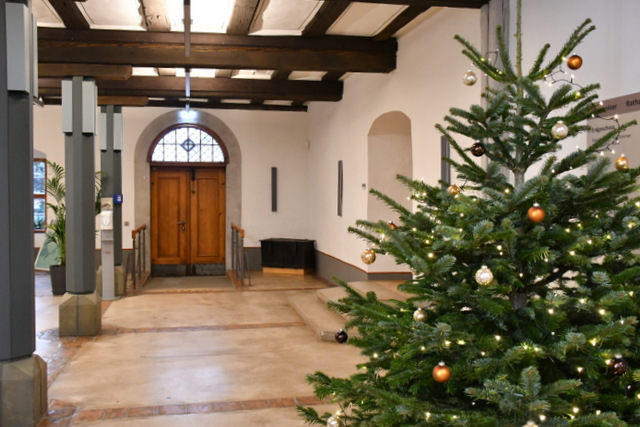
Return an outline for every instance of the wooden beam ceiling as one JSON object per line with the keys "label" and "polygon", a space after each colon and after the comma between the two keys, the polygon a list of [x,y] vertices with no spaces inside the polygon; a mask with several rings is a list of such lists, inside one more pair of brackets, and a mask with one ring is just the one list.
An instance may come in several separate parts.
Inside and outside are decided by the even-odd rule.
{"label": "wooden beam ceiling", "polygon": [[69,0],[49,0],[49,2],[56,12],[64,24],[67,29],[78,30],[87,30],[91,27],[88,22],[80,10],[75,1]]}
{"label": "wooden beam ceiling", "polygon": [[142,26],[149,31],[171,31],[171,22],[170,24],[168,9],[166,0],[139,0],[140,4],[139,10]]}
{"label": "wooden beam ceiling", "polygon": [[218,34],[192,34],[191,56],[184,57],[183,37],[182,33],[95,30],[87,31],[71,31],[63,29],[41,28],[38,33],[38,54],[40,63],[62,63],[125,64],[144,67],[224,68],[228,69],[291,70],[387,73],[395,69],[397,45],[395,40],[375,41],[365,37],[339,36],[310,37],[280,36],[233,36]]}

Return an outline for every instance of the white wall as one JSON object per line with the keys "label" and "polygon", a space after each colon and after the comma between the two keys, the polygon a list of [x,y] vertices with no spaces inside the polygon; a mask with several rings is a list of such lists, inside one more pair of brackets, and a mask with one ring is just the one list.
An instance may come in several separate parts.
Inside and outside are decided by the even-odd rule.
{"label": "white wall", "polygon": [[[242,153],[242,221],[239,225],[246,229],[245,246],[259,246],[259,239],[274,237],[308,238],[310,234],[308,217],[310,197],[307,184],[308,155],[307,140],[307,115],[299,112],[245,111],[217,110],[208,112],[219,118],[229,127],[239,141]],[[142,224],[135,224],[134,202],[136,195],[134,187],[134,147],[143,131],[154,119],[170,110],[162,108],[123,108],[124,128],[124,146],[122,154],[123,188],[123,222],[129,222],[129,226],[123,227],[123,247],[131,247],[131,230]],[[35,148],[46,153],[48,159],[64,165],[64,136],[61,130],[61,109],[58,105],[35,109],[35,120],[34,143]],[[278,167],[278,212],[271,212],[271,167]],[[97,150],[95,167],[99,168],[99,154]],[[99,135],[95,142],[99,147]]]}
{"label": "white wall", "polygon": [[[346,80],[343,100],[337,104],[313,103],[309,110],[309,132],[311,144],[311,189],[316,196],[313,201],[313,228],[318,250],[367,271],[378,271],[375,263],[368,267],[361,262],[360,255],[366,246],[365,242],[347,233],[347,227],[353,225],[357,219],[367,218],[367,192],[360,185],[367,182],[367,151],[368,132],[375,119],[388,111],[399,111],[407,115],[411,121],[411,138],[413,146],[413,176],[435,184],[440,177],[440,135],[434,127],[444,116],[452,106],[466,107],[479,101],[480,86],[467,87],[462,82],[462,76],[469,67],[469,60],[459,54],[462,47],[452,39],[456,33],[477,44],[480,37],[480,14],[478,10],[442,9],[400,39],[396,70],[387,75],[352,75]],[[336,213],[337,165],[338,160],[344,161],[344,196],[343,217],[338,217]],[[387,271],[407,271],[406,267],[384,263]]]}

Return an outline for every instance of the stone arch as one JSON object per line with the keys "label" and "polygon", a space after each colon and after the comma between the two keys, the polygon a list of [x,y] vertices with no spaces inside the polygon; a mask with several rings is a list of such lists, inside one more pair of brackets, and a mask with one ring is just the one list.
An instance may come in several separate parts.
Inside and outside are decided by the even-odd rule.
{"label": "stone arch", "polygon": [[[184,110],[175,110],[163,114],[152,121],[141,133],[136,143],[134,151],[134,178],[135,198],[134,205],[136,225],[150,223],[151,199],[150,178],[150,165],[148,161],[148,155],[150,147],[167,128],[180,124],[190,124],[199,125],[214,131],[224,145],[228,154],[228,161],[226,169],[226,212],[225,237],[226,245],[225,252],[226,268],[231,269],[231,224],[241,224],[241,209],[242,191],[241,182],[242,160],[239,142],[229,127],[220,119],[206,112],[191,110],[186,115]],[[147,265],[150,265],[150,254],[148,254]]]}

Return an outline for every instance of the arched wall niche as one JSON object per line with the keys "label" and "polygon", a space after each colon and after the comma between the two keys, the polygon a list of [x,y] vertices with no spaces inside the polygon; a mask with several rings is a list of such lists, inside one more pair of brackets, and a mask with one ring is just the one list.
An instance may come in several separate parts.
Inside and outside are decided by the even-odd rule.
{"label": "arched wall niche", "polygon": [[[241,178],[242,159],[239,142],[229,127],[220,119],[206,112],[191,110],[188,117],[184,117],[184,111],[175,110],[165,113],[153,120],[141,133],[135,146],[134,157],[134,173],[135,199],[134,203],[135,215],[135,224],[150,224],[151,197],[150,180],[150,165],[148,161],[148,154],[151,146],[168,128],[180,124],[191,124],[198,125],[211,130],[220,138],[220,142],[225,146],[228,157],[226,169],[226,188],[225,261],[227,270],[231,268],[231,224],[241,224],[241,201],[242,197]],[[150,265],[150,253],[148,253],[147,265]]]}
{"label": "arched wall niche", "polygon": [[[396,179],[397,173],[412,178],[413,170],[411,126],[411,120],[407,115],[399,111],[391,111],[380,116],[372,123],[368,136],[368,189],[374,189],[392,198],[408,209],[412,209],[412,203],[408,198],[410,191]],[[384,203],[370,194],[367,200],[367,220],[372,221],[398,221],[398,215]],[[387,256],[380,256],[377,262],[369,266],[369,270],[388,271],[397,269],[395,260]]]}

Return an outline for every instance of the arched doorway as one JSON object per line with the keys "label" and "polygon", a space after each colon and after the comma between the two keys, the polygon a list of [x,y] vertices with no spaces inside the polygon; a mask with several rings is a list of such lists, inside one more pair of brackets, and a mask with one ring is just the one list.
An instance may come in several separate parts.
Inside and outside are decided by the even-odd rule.
{"label": "arched doorway", "polygon": [[151,169],[151,257],[152,276],[225,275],[225,170],[228,157],[224,145],[214,132],[201,126],[190,124],[179,124],[164,130],[151,147],[148,158]]}

